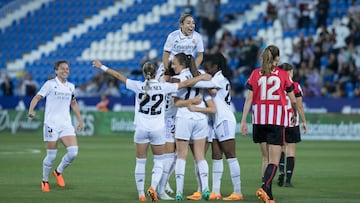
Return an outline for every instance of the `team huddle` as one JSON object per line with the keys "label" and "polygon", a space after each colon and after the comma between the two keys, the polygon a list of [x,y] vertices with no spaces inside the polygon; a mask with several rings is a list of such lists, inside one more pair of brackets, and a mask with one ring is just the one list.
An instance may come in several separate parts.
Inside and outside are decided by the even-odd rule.
{"label": "team huddle", "polygon": [[[126,85],[127,89],[135,92],[134,141],[136,145],[136,155],[135,178],[139,201],[146,201],[146,194],[151,201],[166,200],[227,200],[244,200],[241,188],[241,180],[240,165],[236,156],[236,143],[235,138],[236,120],[231,107],[231,70],[228,69],[225,57],[220,53],[204,55],[204,48],[201,36],[196,30],[193,16],[184,13],[180,18],[180,29],[170,33],[165,43],[161,66],[157,67],[148,61],[141,67],[146,81],[138,81],[129,79],[115,70],[105,66],[98,60],[94,60],[92,65],[104,71]],[[247,115],[251,108],[253,117],[253,141],[260,144],[263,159],[261,187],[256,191],[256,195],[262,202],[275,203],[271,187],[278,165],[281,167],[278,183],[282,187],[284,179],[284,163],[279,163],[280,160],[284,161],[286,151],[286,186],[292,186],[290,181],[294,164],[294,144],[300,141],[299,116],[302,120],[304,132],[306,129],[306,122],[301,100],[302,96],[301,89],[291,79],[291,64],[284,65],[283,69],[278,67],[280,52],[276,46],[269,46],[263,51],[261,68],[254,70],[247,81],[248,94],[245,101],[241,123],[241,134],[248,134],[246,121]],[[55,65],[56,78],[47,81],[31,102],[29,109],[29,117],[35,117],[34,108],[40,99],[47,96],[44,124],[44,140],[47,146],[47,154],[43,162],[43,179],[41,183],[43,192],[50,192],[48,177],[56,157],[57,147],[56,143],[60,139],[67,148],[67,152],[59,165],[53,172],[59,186],[64,188],[65,184],[62,174],[63,170],[72,163],[76,156],[78,147],[74,128],[71,123],[69,110],[53,113],[71,106],[79,122],[76,130],[82,130],[82,121],[74,94],[74,85],[66,80],[69,73],[69,67],[67,61],[59,61]],[[194,158],[196,180],[198,187],[194,193],[184,197],[185,169],[189,148]],[[223,197],[220,188],[223,171],[223,154],[226,159],[229,167],[233,189],[232,193]],[[153,165],[150,185],[145,192],[144,182],[148,148],[150,145],[153,156]],[[212,186],[210,191],[209,180],[209,165],[205,157],[209,145],[212,152]],[[166,192],[170,189],[168,182],[173,172],[175,176],[176,186],[175,199]],[[63,117],[68,120],[60,126],[54,123],[54,114]],[[281,153],[284,138],[290,147]],[[59,92],[70,96],[59,99]],[[295,139],[287,135],[297,134]]]}

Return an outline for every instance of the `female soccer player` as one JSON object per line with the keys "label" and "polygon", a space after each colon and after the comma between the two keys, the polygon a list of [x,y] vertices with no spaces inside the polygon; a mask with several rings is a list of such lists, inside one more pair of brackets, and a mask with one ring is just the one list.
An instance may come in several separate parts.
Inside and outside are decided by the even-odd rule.
{"label": "female soccer player", "polygon": [[42,98],[46,97],[45,112],[43,135],[47,150],[47,154],[43,161],[43,177],[41,185],[43,192],[50,192],[50,187],[48,181],[48,177],[57,153],[57,141],[60,139],[63,144],[66,148],[67,152],[63,157],[62,160],[56,169],[52,173],[56,179],[58,186],[65,187],[65,183],[62,174],[65,168],[71,164],[77,156],[78,152],[78,145],[75,130],[72,124],[69,105],[71,107],[78,121],[77,130],[81,131],[83,127],[83,123],[77,103],[74,94],[75,90],[75,86],[71,83],[67,81],[70,71],[68,61],[56,61],[54,68],[56,76],[54,79],[49,80],[43,85],[38,93],[33,98],[30,103],[28,115],[31,119],[35,117],[35,113],[34,109],[38,103]]}
{"label": "female soccer player", "polygon": [[244,105],[240,128],[243,135],[247,134],[247,128],[246,119],[252,103],[253,142],[260,143],[262,158],[262,166],[263,184],[256,192],[257,197],[264,202],[269,203],[275,203],[272,192],[272,181],[275,175],[281,152],[281,145],[283,145],[284,135],[284,128],[287,124],[288,118],[286,107],[287,103],[286,98],[286,93],[289,96],[294,113],[292,119],[293,123],[296,119],[296,100],[293,92],[294,86],[292,81],[287,72],[277,67],[280,56],[279,49],[275,46],[271,45],[265,48],[261,56],[261,68],[253,70],[247,82],[247,87],[248,91]]}
{"label": "female soccer player", "polygon": [[220,53],[210,55],[206,56],[203,65],[205,72],[213,76],[211,81],[217,85],[216,92],[213,98],[217,110],[214,116],[213,120],[214,138],[212,141],[212,145],[213,173],[212,175],[213,185],[209,200],[217,200],[221,199],[220,187],[223,170],[223,163],[222,156],[224,154],[228,162],[233,186],[233,192],[230,196],[222,198],[225,200],[242,200],[243,196],[241,190],[240,166],[236,157],[236,143],[235,138],[236,120],[233,112],[231,108],[231,70],[227,69],[226,58]]}
{"label": "female soccer player", "polygon": [[[290,120],[288,124],[285,129],[285,137],[286,145],[282,146],[282,150],[279,165],[279,175],[277,183],[280,187],[284,185],[284,180],[285,172],[284,174],[285,162],[285,156],[286,158],[286,176],[285,187],[293,187],[291,180],[294,169],[295,163],[295,159],[296,143],[301,142],[301,135],[299,123],[299,119],[298,117],[295,125],[292,125]],[[298,114],[300,116],[302,123],[302,129],[305,134],[307,129],[306,124],[306,120],[303,106],[302,97],[302,91],[300,85],[296,82],[294,82],[294,92],[296,99]],[[293,66],[287,63],[283,63],[278,67],[288,72],[289,76],[293,79],[294,71]],[[290,118],[292,114],[292,110],[291,106],[290,101],[287,96],[288,102],[287,109]]]}
{"label": "female soccer player", "polygon": [[[193,88],[181,89],[174,97],[175,104],[178,108],[176,116],[176,127],[175,132],[177,155],[175,168],[176,184],[176,200],[179,201],[183,200],[184,177],[189,141],[193,140],[194,157],[200,176],[202,196],[202,199],[208,200],[210,193],[208,187],[208,165],[205,156],[205,146],[208,129],[208,119],[206,114],[199,112],[194,112],[185,107],[181,104],[183,100],[193,99],[197,96],[202,98],[201,103],[197,105],[197,107],[206,108],[204,101],[211,99],[211,97],[204,97],[204,89],[192,87]],[[199,73],[195,64],[194,59],[191,55],[187,55],[183,53],[180,53],[175,55],[172,61],[172,67],[177,75],[172,78],[178,79],[180,81],[184,81],[189,78],[196,77]],[[203,88],[209,88],[204,86],[203,86]]]}
{"label": "female soccer player", "polygon": [[146,201],[144,193],[145,167],[146,163],[147,151],[150,142],[154,159],[154,164],[152,174],[151,186],[148,188],[147,193],[152,201],[158,201],[156,190],[163,172],[163,158],[165,142],[165,123],[164,116],[165,98],[168,93],[176,93],[179,89],[190,86],[203,79],[210,79],[210,75],[204,74],[197,77],[178,83],[168,83],[155,80],[156,69],[154,65],[148,62],[143,65],[143,74],[146,79],[144,82],[128,79],[116,71],[105,66],[98,60],[94,60],[93,64],[95,67],[103,70],[116,78],[126,85],[126,87],[136,93],[135,110],[135,116],[134,120],[135,128],[134,142],[136,143],[136,157],[135,178],[140,202],[141,201]]}
{"label": "female soccer player", "polygon": [[[176,30],[172,32],[168,35],[165,43],[164,48],[162,59],[163,62],[158,69],[156,78],[157,78],[161,81],[168,81],[170,76],[171,68],[170,62],[173,58],[175,54],[182,53],[189,54],[196,58],[196,64],[197,68],[201,63],[203,58],[204,47],[202,38],[200,34],[195,31],[195,24],[194,19],[191,14],[182,14],[179,20],[180,29]],[[164,166],[164,175],[159,186],[159,198],[165,200],[172,200],[165,192],[165,183],[166,185],[166,190],[172,193],[173,191],[168,183],[168,179],[170,175],[173,171],[176,159],[175,150],[175,140],[174,136],[175,130],[175,125],[176,107],[173,107],[173,102],[170,96],[167,100],[167,106],[165,115],[167,132],[166,137],[167,137],[165,147],[165,158],[167,163],[174,163]]]}

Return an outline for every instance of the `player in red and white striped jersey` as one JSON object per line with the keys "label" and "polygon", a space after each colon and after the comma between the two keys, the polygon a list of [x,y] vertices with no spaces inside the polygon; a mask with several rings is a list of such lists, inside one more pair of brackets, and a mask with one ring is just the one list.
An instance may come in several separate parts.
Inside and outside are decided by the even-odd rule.
{"label": "player in red and white striped jersey", "polygon": [[[301,118],[302,124],[301,128],[305,134],[307,129],[306,126],[306,120],[303,106],[302,102],[302,98],[303,94],[300,85],[296,82],[294,82],[294,94],[296,98],[297,107],[298,113],[297,121],[294,125],[289,120],[289,125],[285,129],[285,137],[286,145],[282,146],[282,150],[279,165],[279,175],[277,184],[280,186],[284,186],[284,180],[285,172],[284,174],[285,164],[285,155],[286,157],[286,180],[285,187],[293,187],[291,180],[295,164],[295,159],[296,143],[300,142],[301,140],[300,126],[299,117]],[[294,72],[293,66],[287,63],[284,63],[279,66],[282,69],[286,70],[289,74],[292,79]],[[290,101],[288,98],[287,110],[290,118],[292,116],[293,112]]]}
{"label": "player in red and white striped jersey", "polygon": [[244,105],[240,129],[243,135],[247,134],[247,128],[246,119],[251,106],[252,106],[253,141],[260,144],[262,155],[262,167],[263,183],[261,187],[257,190],[256,194],[258,198],[265,202],[275,202],[272,193],[271,186],[280,158],[281,150],[284,140],[284,129],[288,122],[288,115],[286,109],[287,102],[286,99],[286,92],[289,97],[294,111],[292,121],[294,122],[296,118],[296,100],[293,92],[294,86],[292,81],[287,72],[277,67],[280,56],[280,51],[276,46],[270,45],[264,49],[261,58],[261,68],[253,70],[247,82],[248,93]]}

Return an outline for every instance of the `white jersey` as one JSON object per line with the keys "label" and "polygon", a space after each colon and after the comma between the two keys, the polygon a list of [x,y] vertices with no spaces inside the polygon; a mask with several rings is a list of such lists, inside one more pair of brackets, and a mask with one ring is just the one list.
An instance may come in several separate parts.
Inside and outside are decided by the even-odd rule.
{"label": "white jersey", "polygon": [[61,129],[68,128],[72,126],[70,111],[70,105],[73,98],[74,98],[75,86],[71,83],[67,81],[63,84],[56,76],[56,78],[46,81],[37,94],[43,96],[41,97],[46,97],[45,112],[45,116],[44,123],[51,128],[56,131],[60,131]]}
{"label": "white jersey", "polygon": [[[175,117],[177,111],[177,107],[174,106],[171,94],[170,94],[166,96],[165,114],[165,118],[168,118]],[[164,77],[163,78],[165,70],[163,64],[161,64],[157,71],[156,77],[154,78],[160,82],[165,82]]]}
{"label": "white jersey", "polygon": [[[200,88],[188,87],[189,88],[184,88],[178,91],[178,92],[175,96],[181,99],[187,100],[188,99],[192,99],[198,96],[203,99],[201,103],[195,106],[205,108],[206,106],[204,100],[207,100],[212,98],[209,96],[204,98],[204,89]],[[187,107],[178,107],[176,117],[188,118],[191,119],[198,120],[207,118],[207,115],[203,113],[199,112],[194,112],[190,111]],[[182,82],[193,77],[189,69],[190,68],[186,68],[181,71],[179,75],[172,76],[175,78],[178,79]]]}
{"label": "white jersey", "polygon": [[204,48],[203,41],[201,36],[198,32],[194,31],[191,35],[187,36],[186,36],[182,33],[180,29],[175,31],[174,31],[168,35],[167,39],[164,46],[164,51],[170,52],[169,59],[169,61],[171,61],[174,55],[178,54],[179,53],[184,53],[188,55],[191,55],[195,57],[196,53],[200,52],[204,52]]}
{"label": "white jersey", "polygon": [[166,99],[166,95],[170,93],[174,93],[178,91],[178,84],[174,83],[160,82],[156,80],[150,80],[149,87],[147,94],[148,95],[145,99],[143,98],[145,93],[146,85],[146,81],[142,82],[128,79],[126,81],[126,87],[136,93],[135,100],[135,115],[134,122],[135,126],[143,130],[147,131],[151,131],[165,127],[165,118],[164,118]]}
{"label": "white jersey", "polygon": [[216,84],[217,88],[217,92],[215,96],[213,96],[213,100],[215,104],[217,110],[214,116],[214,123],[213,123],[215,128],[222,122],[225,120],[230,121],[236,123],[236,120],[233,112],[231,106],[231,87],[230,83],[227,78],[223,77],[222,71],[218,71],[213,77],[211,81]]}

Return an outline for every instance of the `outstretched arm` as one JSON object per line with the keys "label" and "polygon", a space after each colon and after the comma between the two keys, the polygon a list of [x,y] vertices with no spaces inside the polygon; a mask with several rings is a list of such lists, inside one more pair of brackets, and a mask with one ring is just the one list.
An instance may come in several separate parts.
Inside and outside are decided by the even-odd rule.
{"label": "outstretched arm", "polygon": [[193,104],[189,104],[188,107],[189,110],[195,112],[200,112],[206,114],[212,114],[216,113],[216,108],[215,104],[212,99],[210,99],[205,101],[206,103],[206,107],[199,107]]}
{"label": "outstretched arm", "polygon": [[211,79],[211,75],[207,74],[201,74],[201,75],[194,77],[179,83],[178,85],[178,89],[195,85],[196,83],[202,80],[209,80]]}
{"label": "outstretched arm", "polygon": [[93,66],[97,68],[101,69],[110,75],[116,78],[122,82],[122,83],[126,84],[126,82],[127,78],[118,72],[112,69],[105,66],[100,62],[102,61],[96,60],[93,61]]}
{"label": "outstretched arm", "polygon": [[191,99],[181,99],[177,97],[172,98],[174,99],[174,106],[177,107],[186,107],[190,105],[197,105],[201,103],[203,99],[198,96],[195,97]]}

